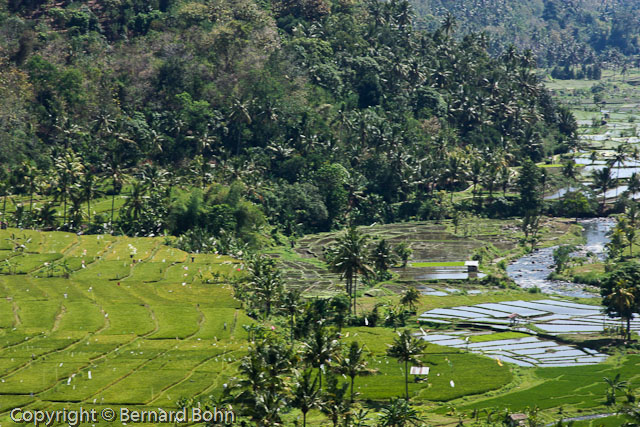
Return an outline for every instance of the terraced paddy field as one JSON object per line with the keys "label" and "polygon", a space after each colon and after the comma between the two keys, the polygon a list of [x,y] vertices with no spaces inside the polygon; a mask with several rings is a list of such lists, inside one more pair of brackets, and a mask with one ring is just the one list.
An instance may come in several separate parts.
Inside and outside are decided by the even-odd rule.
{"label": "terraced paddy field", "polygon": [[[640,159],[633,156],[634,150],[640,149],[640,70],[635,69],[624,75],[610,71],[605,72],[602,79],[598,81],[576,80],[563,81],[559,80],[555,81],[548,79],[544,82],[556,99],[569,106],[576,117],[579,126],[580,148],[575,152],[563,157],[574,158],[581,169],[580,183],[588,185],[592,182],[591,175],[594,170],[602,169],[613,160],[617,146],[624,146],[628,155],[624,161],[613,164],[612,177],[619,180],[617,188],[609,189],[605,195],[608,201],[612,202],[622,193],[628,189],[626,183],[633,173],[640,172]],[[562,197],[562,188],[558,193],[550,194],[550,198]],[[562,166],[560,159],[556,158],[554,163],[558,163],[558,171]],[[629,195],[635,199],[640,198],[640,194]]]}
{"label": "terraced paddy field", "polygon": [[42,233],[9,229],[0,232],[0,257],[4,266],[0,275],[0,425],[9,424],[6,411],[15,407],[45,409],[91,405],[99,410],[105,405],[127,405],[133,407],[175,407],[179,398],[217,392],[233,373],[238,359],[246,354],[247,334],[242,326],[253,322],[243,312],[224,279],[238,273],[239,261],[216,255],[197,255],[193,261],[187,253],[161,245],[161,239],[116,237],[105,235],[80,236],[68,233]]}
{"label": "terraced paddy field", "polygon": [[[374,244],[379,239],[386,239],[392,247],[404,242],[414,251],[407,266],[392,268],[395,283],[423,286],[425,282],[450,279],[465,279],[469,277],[464,266],[465,261],[480,257],[482,265],[488,266],[494,259],[522,250],[518,243],[523,236],[517,220],[494,220],[473,218],[464,222],[456,229],[450,221],[431,221],[378,225],[359,228],[362,232],[370,235]],[[294,248],[280,249],[270,252],[279,259],[289,286],[301,288],[308,296],[332,295],[341,285],[340,277],[330,272],[324,261],[324,251],[335,242],[336,233],[323,233],[306,236],[297,241]],[[570,221],[554,220],[546,220],[542,227],[542,245],[558,244],[559,239],[574,238],[579,239],[579,230],[571,228]]]}

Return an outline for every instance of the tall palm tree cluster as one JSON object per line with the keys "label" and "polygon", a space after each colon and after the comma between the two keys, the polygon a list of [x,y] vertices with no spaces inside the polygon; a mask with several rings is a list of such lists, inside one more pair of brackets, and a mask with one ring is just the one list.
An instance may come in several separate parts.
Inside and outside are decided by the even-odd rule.
{"label": "tall palm tree cluster", "polygon": [[[509,169],[527,158],[538,160],[548,151],[561,152],[576,142],[573,116],[555,104],[536,76],[532,54],[509,49],[497,58],[487,54],[488,40],[480,34],[455,38],[456,21],[449,19],[431,33],[415,30],[409,1],[356,0],[329,6],[328,0],[297,2],[274,1],[274,8],[265,8],[265,2],[220,0],[219,11],[191,19],[178,8],[153,7],[153,19],[137,7],[128,12],[106,5],[87,5],[102,24],[80,30],[72,22],[50,16],[50,8],[0,5],[0,25],[12,25],[5,16],[19,15],[21,24],[0,32],[0,44],[19,51],[6,53],[11,59],[2,72],[25,81],[24,92],[9,93],[17,99],[15,110],[25,116],[19,132],[0,126],[0,137],[17,149],[0,148],[0,161],[14,169],[25,159],[32,159],[49,185],[56,174],[56,225],[69,228],[93,218],[94,203],[79,213],[94,191],[90,170],[98,188],[117,195],[122,187],[135,190],[125,212],[134,232],[154,233],[167,218],[146,217],[141,201],[152,205],[156,184],[139,187],[123,182],[123,170],[138,177],[143,165],[151,161],[169,171],[191,173],[190,185],[204,192],[214,182],[228,185],[241,180],[248,200],[260,205],[273,224],[291,232],[328,231],[351,221],[358,224],[435,216],[428,208],[442,191],[450,193],[473,185],[478,201],[483,187],[491,200],[497,188],[508,189]],[[37,194],[37,182],[26,180],[20,188],[12,184],[4,191]],[[34,18],[51,25],[34,41]],[[126,22],[132,19],[138,23],[117,31],[109,30],[111,22]],[[116,197],[112,197],[112,208],[107,223],[118,220]],[[96,41],[77,50],[75,35]],[[59,39],[59,49],[48,49],[48,39]],[[44,210],[40,222],[56,226]],[[72,17],[73,2],[60,6]],[[84,168],[78,171],[71,160],[80,161]],[[229,36],[238,25],[247,30]],[[138,22],[154,21],[143,30]]]}
{"label": "tall palm tree cluster", "polygon": [[224,181],[223,174],[230,172],[226,166],[218,168],[214,177],[212,162],[206,163],[201,156],[196,156],[187,167],[175,172],[148,161],[138,167],[125,168],[118,154],[109,155],[106,162],[97,166],[68,149],[55,158],[51,168],[39,169],[26,161],[15,170],[0,172],[0,221],[14,227],[94,233],[108,232],[122,234],[148,236],[171,234],[181,237],[172,243],[189,252],[203,251],[229,253],[240,253],[246,242],[253,240],[265,223],[264,215],[257,205],[247,200],[247,188],[240,180],[229,186],[214,184],[214,180]]}
{"label": "tall palm tree cluster", "polygon": [[[249,354],[240,361],[239,375],[230,381],[218,403],[239,405],[241,413],[253,419],[258,426],[274,426],[283,425],[282,416],[287,408],[297,408],[301,414],[303,427],[307,426],[307,414],[314,409],[321,411],[334,426],[373,425],[367,423],[369,412],[357,401],[356,378],[378,374],[369,366],[373,356],[355,340],[344,343],[340,334],[319,324],[307,339],[294,343],[287,343],[271,331],[261,330],[259,334],[252,337]],[[420,356],[424,351],[426,343],[412,336],[409,331],[405,331],[395,339],[387,354],[404,364],[406,393],[404,399],[394,399],[379,415],[378,426],[404,426],[421,420],[408,403],[409,395],[407,368],[409,363],[420,363]]]}

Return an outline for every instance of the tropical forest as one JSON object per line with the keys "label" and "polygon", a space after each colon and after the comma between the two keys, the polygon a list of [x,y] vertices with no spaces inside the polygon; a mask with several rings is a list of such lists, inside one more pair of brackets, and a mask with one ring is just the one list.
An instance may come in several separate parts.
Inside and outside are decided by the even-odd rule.
{"label": "tropical forest", "polygon": [[640,426],[640,6],[634,0],[0,0],[0,425],[160,425],[287,427],[523,426],[626,427]]}

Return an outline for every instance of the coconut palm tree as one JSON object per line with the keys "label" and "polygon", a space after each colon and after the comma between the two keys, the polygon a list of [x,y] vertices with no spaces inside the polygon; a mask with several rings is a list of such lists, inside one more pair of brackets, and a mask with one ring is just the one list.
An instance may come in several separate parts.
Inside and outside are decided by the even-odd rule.
{"label": "coconut palm tree", "polygon": [[357,341],[353,341],[346,352],[338,356],[335,370],[339,373],[348,376],[350,379],[350,399],[353,404],[355,395],[354,388],[355,378],[358,376],[367,376],[372,375],[377,372],[375,369],[368,368],[368,363],[364,358],[364,348],[359,345]]}
{"label": "coconut palm tree", "polygon": [[563,177],[567,180],[567,189],[565,193],[565,197],[569,193],[571,186],[577,178],[577,165],[575,161],[571,159],[563,165],[562,172]]}
{"label": "coconut palm tree", "polygon": [[626,340],[631,338],[630,322],[633,316],[633,312],[636,304],[636,298],[633,290],[624,279],[620,279],[611,293],[604,298],[603,301],[609,312],[614,312],[620,317],[623,322],[626,320]]}
{"label": "coconut palm tree", "polygon": [[604,211],[606,200],[606,193],[614,184],[611,174],[611,167],[605,167],[601,169],[596,169],[592,172],[593,182],[595,187],[602,192],[601,214]]}
{"label": "coconut palm tree", "polygon": [[310,366],[318,369],[319,388],[322,389],[322,373],[326,366],[328,366],[334,358],[339,347],[339,342],[335,337],[333,333],[330,333],[322,327],[317,327],[313,334],[303,345],[303,360]]}
{"label": "coconut palm tree", "polygon": [[250,276],[250,282],[249,286],[253,291],[255,301],[253,301],[258,307],[259,311],[267,318],[271,317],[272,310],[281,298],[282,295],[283,283],[280,272],[277,268],[274,260],[263,256],[255,256],[247,263]]}
{"label": "coconut palm tree", "polygon": [[44,229],[48,229],[50,230],[55,228],[56,224],[56,210],[51,202],[46,202],[38,211],[38,222],[42,225]]}
{"label": "coconut palm tree", "polygon": [[382,279],[384,279],[390,267],[395,264],[396,260],[394,255],[389,244],[385,239],[381,239],[371,253],[371,257],[378,275]]}
{"label": "coconut palm tree", "polygon": [[348,383],[340,384],[336,375],[328,374],[326,392],[323,397],[323,403],[321,406],[321,410],[330,417],[331,420],[334,427],[339,427],[341,419],[345,421],[345,425],[348,425],[350,416],[349,410],[351,402],[346,397]]}
{"label": "coconut palm tree", "polygon": [[319,406],[321,402],[319,394],[319,387],[317,387],[318,377],[314,378],[313,383],[311,380],[311,371],[306,369],[302,374],[298,374],[296,378],[296,384],[293,391],[293,399],[291,403],[293,407],[300,409],[303,415],[303,427],[306,427],[306,415],[310,410]]}
{"label": "coconut palm tree", "polygon": [[104,167],[107,173],[107,176],[112,180],[112,192],[111,215],[110,224],[113,228],[115,207],[115,198],[117,194],[119,194],[126,177],[126,176],[122,167],[122,162],[119,156],[120,155],[118,151],[112,151],[108,157]]}
{"label": "coconut palm tree", "polygon": [[301,300],[301,291],[296,289],[291,289],[284,293],[281,300],[280,310],[289,317],[289,322],[291,337],[290,335],[291,345],[293,346],[295,337],[296,315],[303,313],[303,304]]}
{"label": "coconut palm tree", "polygon": [[422,425],[422,420],[419,416],[416,410],[415,410],[410,406],[408,401],[400,398],[395,398],[390,401],[389,405],[382,408],[380,420],[380,426],[387,427],[404,427],[408,425]]}
{"label": "coconut palm tree", "polygon": [[128,196],[124,206],[125,211],[127,216],[136,221],[144,211],[146,195],[148,188],[143,182],[135,181],[132,186],[130,195]]}
{"label": "coconut palm tree", "polygon": [[[616,170],[617,170],[616,182],[619,181],[619,174],[621,165],[629,158],[629,155],[627,147],[625,144],[622,143],[617,146],[615,151],[614,156],[608,163],[609,167],[617,166]],[[618,195],[618,191],[616,187],[616,199]]]}
{"label": "coconut palm tree", "polygon": [[411,286],[405,291],[400,300],[400,304],[407,306],[411,311],[415,312],[416,308],[416,304],[419,300],[421,294],[415,287]]}
{"label": "coconut palm tree", "polygon": [[426,342],[413,336],[409,330],[405,330],[394,339],[394,343],[387,350],[387,355],[396,358],[399,363],[404,363],[405,367],[405,397],[407,401],[409,400],[408,385],[409,363],[421,363],[417,357],[417,356],[423,353],[427,346]]}
{"label": "coconut palm tree", "polygon": [[472,192],[474,200],[477,195],[477,190],[476,192],[477,185],[480,181],[482,177],[484,169],[484,164],[482,160],[476,156],[473,159],[470,164],[469,173],[472,183],[473,187]]}
{"label": "coconut palm tree", "polygon": [[640,192],[640,175],[634,171],[628,181],[628,191],[631,199],[636,194]]}
{"label": "coconut palm tree", "polygon": [[346,230],[344,234],[338,237],[335,246],[328,253],[330,271],[341,274],[341,278],[346,281],[347,293],[351,299],[353,307],[353,314],[356,314],[357,275],[369,276],[373,272],[368,263],[368,259],[366,251],[366,246],[369,236],[359,233],[355,227],[351,226]]}
{"label": "coconut palm tree", "polygon": [[1,180],[0,181],[0,192],[2,193],[3,197],[3,205],[2,216],[1,220],[6,223],[6,210],[7,198],[9,194],[10,185],[7,179],[3,179]]}
{"label": "coconut palm tree", "polygon": [[54,163],[57,175],[57,185],[56,190],[57,198],[62,199],[63,207],[63,222],[62,227],[66,226],[67,218],[67,206],[70,195],[71,189],[80,173],[82,168],[79,158],[69,149],[66,153],[56,158]]}
{"label": "coconut palm tree", "polygon": [[91,222],[91,200],[96,197],[101,193],[97,190],[97,186],[94,172],[89,168],[85,168],[84,173],[80,177],[79,185],[82,197],[83,200],[87,202],[87,219],[90,224]]}

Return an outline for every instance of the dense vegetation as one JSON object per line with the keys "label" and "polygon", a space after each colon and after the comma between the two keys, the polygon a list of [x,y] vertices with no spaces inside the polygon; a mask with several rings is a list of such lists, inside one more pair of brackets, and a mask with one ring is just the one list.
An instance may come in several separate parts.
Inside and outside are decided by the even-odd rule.
{"label": "dense vegetation", "polygon": [[634,57],[640,53],[638,31],[640,27],[638,2],[628,0],[601,1],[597,0],[575,0],[571,1],[557,0],[455,0],[451,1],[437,0],[412,0],[420,19],[420,26],[432,29],[437,28],[441,20],[450,13],[466,32],[486,32],[489,38],[492,52],[502,52],[511,43],[521,49],[531,49],[541,66],[592,64],[608,63],[611,68],[634,62]]}
{"label": "dense vegetation", "polygon": [[[509,185],[509,168],[525,159],[540,160],[546,153],[566,150],[574,142],[576,126],[571,113],[555,105],[534,74],[534,57],[511,50],[496,59],[487,54],[482,36],[454,37],[454,27],[446,22],[433,34],[414,31],[411,7],[407,1],[200,1],[117,2],[8,1],[0,4],[0,53],[3,83],[0,87],[0,155],[5,193],[54,195],[56,205],[20,206],[21,224],[68,228],[102,226],[133,234],[169,232],[178,235],[197,229],[217,237],[223,232],[247,235],[268,220],[287,234],[332,229],[348,222],[357,224],[449,216],[442,191],[457,191],[480,182],[492,191]],[[90,206],[84,214],[79,207],[101,190],[112,197],[127,188],[128,205],[119,213],[94,218]],[[202,193],[185,194],[196,186]],[[66,211],[75,205],[76,217]]]}

